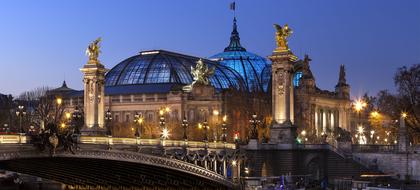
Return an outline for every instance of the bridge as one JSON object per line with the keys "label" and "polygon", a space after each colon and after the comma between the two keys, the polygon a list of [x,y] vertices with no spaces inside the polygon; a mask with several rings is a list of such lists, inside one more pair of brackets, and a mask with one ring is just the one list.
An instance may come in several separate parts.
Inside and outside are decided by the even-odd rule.
{"label": "bridge", "polygon": [[236,188],[240,173],[240,162],[246,157],[237,150],[235,144],[210,142],[211,143],[166,140],[162,143],[159,139],[122,138],[100,137],[89,137],[83,136],[79,138],[78,150],[74,154],[58,150],[53,156],[47,151],[41,152],[30,143],[30,137],[21,135],[0,135],[0,165],[1,169],[23,173],[61,182],[68,185],[79,186],[87,185],[94,187],[129,186],[172,187],[210,189],[232,189]]}
{"label": "bridge", "polygon": [[[330,180],[348,178],[358,178],[363,174],[382,173],[395,175],[402,169],[401,173],[408,172],[412,164],[410,160],[417,160],[415,154],[398,152],[396,145],[352,145],[348,146],[324,144],[303,144],[297,145],[260,143],[257,148],[247,145],[239,145],[228,143],[167,140],[131,138],[97,137],[81,136],[78,140],[78,150],[74,153],[63,151],[58,151],[53,156],[47,151],[41,152],[30,143],[30,137],[22,135],[0,135],[0,168],[56,181],[72,186],[106,187],[125,186],[130,187],[134,186],[212,189],[237,189],[247,183],[258,184],[272,176],[299,176],[313,180],[320,180],[326,175]],[[389,158],[396,160],[395,164],[387,162],[382,160]],[[376,167],[372,167],[373,159],[377,160]],[[416,173],[412,173],[413,179],[418,179]]]}

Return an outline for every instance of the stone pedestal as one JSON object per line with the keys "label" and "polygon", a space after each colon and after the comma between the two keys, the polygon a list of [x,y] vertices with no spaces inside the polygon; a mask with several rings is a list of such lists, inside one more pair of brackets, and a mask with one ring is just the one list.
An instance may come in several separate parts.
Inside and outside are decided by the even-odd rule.
{"label": "stone pedestal", "polygon": [[250,139],[248,144],[247,145],[247,149],[250,150],[258,150],[259,148],[259,146],[258,139]]}
{"label": "stone pedestal", "polygon": [[275,144],[295,144],[296,136],[297,136],[296,131],[296,127],[292,125],[293,124],[289,121],[287,121],[281,124],[273,124],[273,125],[270,129],[270,143]]}
{"label": "stone pedestal", "polygon": [[105,129],[100,127],[98,125],[96,126],[90,127],[86,127],[86,126],[81,129],[80,131],[82,136],[104,136],[106,135],[106,131]]}

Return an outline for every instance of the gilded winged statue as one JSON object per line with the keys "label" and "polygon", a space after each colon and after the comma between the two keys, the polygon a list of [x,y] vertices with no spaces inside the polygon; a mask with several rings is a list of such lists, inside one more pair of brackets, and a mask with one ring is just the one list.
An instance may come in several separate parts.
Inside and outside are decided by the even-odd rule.
{"label": "gilded winged statue", "polygon": [[87,49],[86,50],[86,55],[88,55],[89,59],[90,60],[94,61],[98,61],[98,57],[100,52],[101,54],[100,47],[101,37],[98,38],[90,44],[89,45]]}
{"label": "gilded winged statue", "polygon": [[202,59],[201,59],[197,61],[197,64],[195,68],[193,67],[191,67],[191,73],[193,76],[193,81],[192,85],[197,84],[208,85],[209,83],[209,77],[214,74],[215,69],[214,68],[210,68],[204,63]]}
{"label": "gilded winged statue", "polygon": [[274,26],[276,30],[276,34],[277,50],[284,51],[290,50],[288,46],[287,38],[293,33],[292,29],[287,26],[289,25],[285,24],[284,27],[282,27],[279,25],[278,24],[274,24]]}

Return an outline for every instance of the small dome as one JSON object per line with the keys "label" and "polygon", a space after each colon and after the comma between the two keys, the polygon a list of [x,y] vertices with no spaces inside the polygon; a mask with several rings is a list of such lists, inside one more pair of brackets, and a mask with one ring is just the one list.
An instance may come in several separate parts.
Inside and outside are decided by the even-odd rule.
{"label": "small dome", "polygon": [[229,46],[225,48],[224,52],[211,56],[209,59],[219,61],[223,65],[231,68],[238,72],[241,75],[245,82],[245,85],[248,91],[265,91],[261,79],[261,74],[264,68],[268,65],[265,58],[252,53],[246,51],[246,49],[241,46],[240,41],[239,34],[237,30],[236,18],[234,18],[233,30],[231,34],[230,42]]}
{"label": "small dome", "polygon": [[[163,83],[187,85],[193,83],[193,78],[191,74],[191,67],[195,67],[196,63],[199,59],[199,58],[162,50],[157,50],[155,51],[146,51],[142,52],[138,55],[133,56],[123,61],[115,66],[106,74],[106,80],[105,85],[108,86],[134,85],[143,84],[161,84]],[[240,75],[231,68],[221,65],[213,61],[202,59],[210,67],[215,67],[215,74],[209,78],[212,85],[218,90],[223,89],[233,88],[237,90],[244,90],[244,82]]]}

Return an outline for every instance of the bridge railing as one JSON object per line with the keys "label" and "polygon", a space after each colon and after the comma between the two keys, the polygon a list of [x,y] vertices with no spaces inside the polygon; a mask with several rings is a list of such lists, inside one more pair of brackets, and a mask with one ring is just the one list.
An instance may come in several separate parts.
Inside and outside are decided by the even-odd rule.
{"label": "bridge railing", "polygon": [[[129,138],[110,137],[100,136],[96,137],[94,136],[81,136],[79,139],[79,143],[84,144],[94,144],[117,145],[128,145],[151,146],[157,146],[161,145],[168,147],[181,147],[186,146],[190,148],[205,148],[224,149],[222,148],[230,149],[234,149],[236,148],[235,144],[231,143],[213,142],[206,143],[197,141],[170,140],[163,140],[163,145],[160,139],[151,139]],[[0,144],[25,144],[30,143],[30,136],[20,135],[0,135]]]}
{"label": "bridge railing", "polygon": [[352,152],[370,153],[380,152],[383,153],[394,153],[398,151],[398,147],[395,145],[352,145]]}
{"label": "bridge railing", "polygon": [[18,134],[16,135],[0,135],[0,144],[14,144],[25,143],[29,143],[30,139],[28,136]]}

